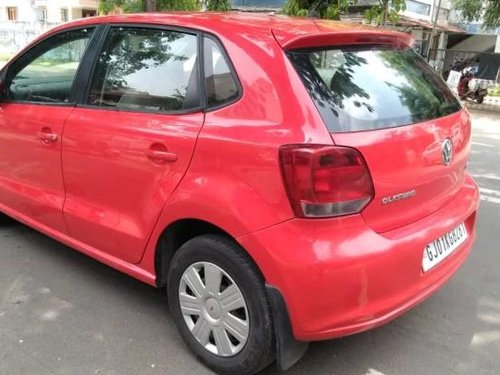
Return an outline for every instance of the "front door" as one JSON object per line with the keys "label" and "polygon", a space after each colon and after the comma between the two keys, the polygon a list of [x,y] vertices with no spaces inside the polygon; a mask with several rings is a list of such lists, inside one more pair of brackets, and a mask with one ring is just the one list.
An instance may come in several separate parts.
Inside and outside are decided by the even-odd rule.
{"label": "front door", "polygon": [[63,169],[67,195],[64,211],[71,236],[89,246],[131,263],[139,262],[150,235],[165,203],[182,178],[190,162],[197,137],[204,120],[204,114],[200,109],[197,35],[191,33],[161,29],[117,26],[111,28],[98,59],[88,96],[84,104],[75,109],[69,117],[65,128],[63,148]]}
{"label": "front door", "polygon": [[61,164],[61,148],[64,124],[74,107],[71,92],[76,73],[93,31],[87,28],[60,33],[45,40],[38,44],[11,64],[5,75],[3,99],[0,105],[0,204],[29,220],[60,232],[67,232],[62,211],[65,196],[63,182]]}

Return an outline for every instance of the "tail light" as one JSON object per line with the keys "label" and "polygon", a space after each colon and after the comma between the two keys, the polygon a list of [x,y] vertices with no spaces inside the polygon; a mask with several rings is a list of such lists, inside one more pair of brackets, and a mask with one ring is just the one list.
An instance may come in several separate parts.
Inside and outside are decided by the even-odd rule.
{"label": "tail light", "polygon": [[365,161],[361,154],[356,149],[345,147],[318,145],[287,145],[280,148],[280,159],[283,176],[288,196],[296,216],[301,217],[326,217],[346,215],[360,212],[373,198],[374,192],[372,181]]}

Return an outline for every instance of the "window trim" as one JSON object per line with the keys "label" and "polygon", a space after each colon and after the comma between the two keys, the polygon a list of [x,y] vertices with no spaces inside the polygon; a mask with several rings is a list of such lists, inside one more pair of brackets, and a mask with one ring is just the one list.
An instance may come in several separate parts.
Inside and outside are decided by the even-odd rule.
{"label": "window trim", "polygon": [[[74,84],[72,92],[76,108],[81,106],[81,105],[86,99],[90,90],[91,82],[97,62],[99,56],[107,37],[110,28],[109,24],[100,24],[97,30],[95,31],[100,33],[93,41],[92,49],[83,58],[79,68],[75,81],[80,85]],[[77,90],[76,87],[82,87],[82,90]]]}
{"label": "window trim", "polygon": [[[2,72],[0,79],[4,83],[2,92],[0,92],[0,102],[4,103],[13,104],[38,105],[56,107],[71,107],[76,105],[76,99],[74,96],[75,88],[79,77],[82,64],[86,57],[89,53],[92,42],[96,37],[99,34],[100,24],[92,24],[88,25],[72,27],[50,34],[39,40],[35,44],[31,45],[17,56],[15,60],[11,61]],[[94,30],[85,49],[84,53],[74,77],[70,93],[69,101],[64,103],[47,102],[20,100],[13,100],[7,97],[6,93],[10,86],[14,75],[20,72],[17,67],[26,60],[30,61],[28,64],[32,62],[32,56],[36,54],[40,45],[50,39],[66,33],[86,29],[94,29]]]}
{"label": "window trim", "polygon": [[99,56],[104,50],[105,44],[110,34],[111,28],[130,28],[149,29],[178,32],[191,35],[196,36],[197,50],[199,55],[200,37],[201,33],[199,30],[189,28],[174,26],[158,24],[128,23],[107,23],[100,42],[93,59],[92,64],[85,89],[81,93],[80,97],[75,107],[87,109],[96,109],[106,111],[110,111],[130,113],[145,113],[161,115],[179,115],[203,112],[204,108],[205,94],[200,82],[202,74],[202,55],[199,56],[197,64],[200,95],[200,101],[198,106],[189,109],[173,110],[130,109],[111,107],[106,107],[89,104],[88,102],[90,91],[95,75]]}
{"label": "window trim", "polygon": [[[204,102],[204,111],[205,113],[217,110],[233,104],[240,100],[243,96],[243,87],[239,78],[236,72],[235,66],[230,58],[228,53],[223,44],[218,37],[211,33],[203,32],[202,39],[201,48],[202,52],[203,72],[202,79]],[[205,56],[204,55],[204,38],[208,38],[212,40],[219,48],[223,57],[227,63],[232,77],[235,83],[237,88],[238,94],[235,98],[230,101],[222,103],[218,105],[208,107],[206,84],[206,79],[204,69]]]}

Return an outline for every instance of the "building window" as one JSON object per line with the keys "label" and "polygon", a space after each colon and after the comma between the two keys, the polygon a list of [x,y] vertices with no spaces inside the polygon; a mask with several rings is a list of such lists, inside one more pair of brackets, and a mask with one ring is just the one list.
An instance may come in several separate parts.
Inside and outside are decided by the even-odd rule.
{"label": "building window", "polygon": [[10,21],[16,21],[17,19],[17,7],[7,7],[7,13],[9,22]]}
{"label": "building window", "polygon": [[47,22],[48,16],[48,14],[47,7],[39,7],[38,10],[38,20],[41,22]]}
{"label": "building window", "polygon": [[429,4],[427,4],[412,0],[406,0],[406,11],[410,12],[427,16],[430,15],[431,7]]}
{"label": "building window", "polygon": [[438,18],[438,20],[445,21],[447,21],[449,18],[449,10],[441,8],[439,11]]}
{"label": "building window", "polygon": [[68,9],[66,8],[61,8],[60,12],[61,16],[61,21],[63,22],[67,22],[68,20]]}
{"label": "building window", "polygon": [[83,18],[92,17],[96,16],[96,10],[90,9],[82,9],[82,16]]}

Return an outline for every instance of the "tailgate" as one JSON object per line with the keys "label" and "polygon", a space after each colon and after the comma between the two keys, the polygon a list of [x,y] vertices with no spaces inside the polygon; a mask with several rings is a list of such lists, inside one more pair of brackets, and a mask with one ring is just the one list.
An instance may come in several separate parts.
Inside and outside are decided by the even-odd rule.
{"label": "tailgate", "polygon": [[336,38],[328,33],[322,38],[304,36],[282,43],[290,49],[286,52],[315,104],[336,145],[353,147],[363,155],[373,182],[374,196],[370,203],[363,209],[362,214],[368,225],[378,232],[384,232],[412,222],[432,213],[450,201],[460,188],[464,178],[470,145],[470,117],[443,81],[428,65],[424,60],[403,43],[382,43],[380,38],[398,38],[397,33],[378,36],[374,31],[370,36],[353,32],[349,36],[354,44],[338,43],[342,34]]}
{"label": "tailgate", "polygon": [[[384,232],[404,225],[426,216],[441,208],[453,198],[463,183],[470,146],[470,127],[468,115],[463,111],[438,119],[402,127],[378,130],[361,133],[340,133],[332,135],[336,144],[356,147],[363,155],[368,165],[374,186],[375,197],[362,213],[367,224],[378,232]],[[449,164],[445,163],[444,156],[447,140],[452,142],[452,155]]]}

